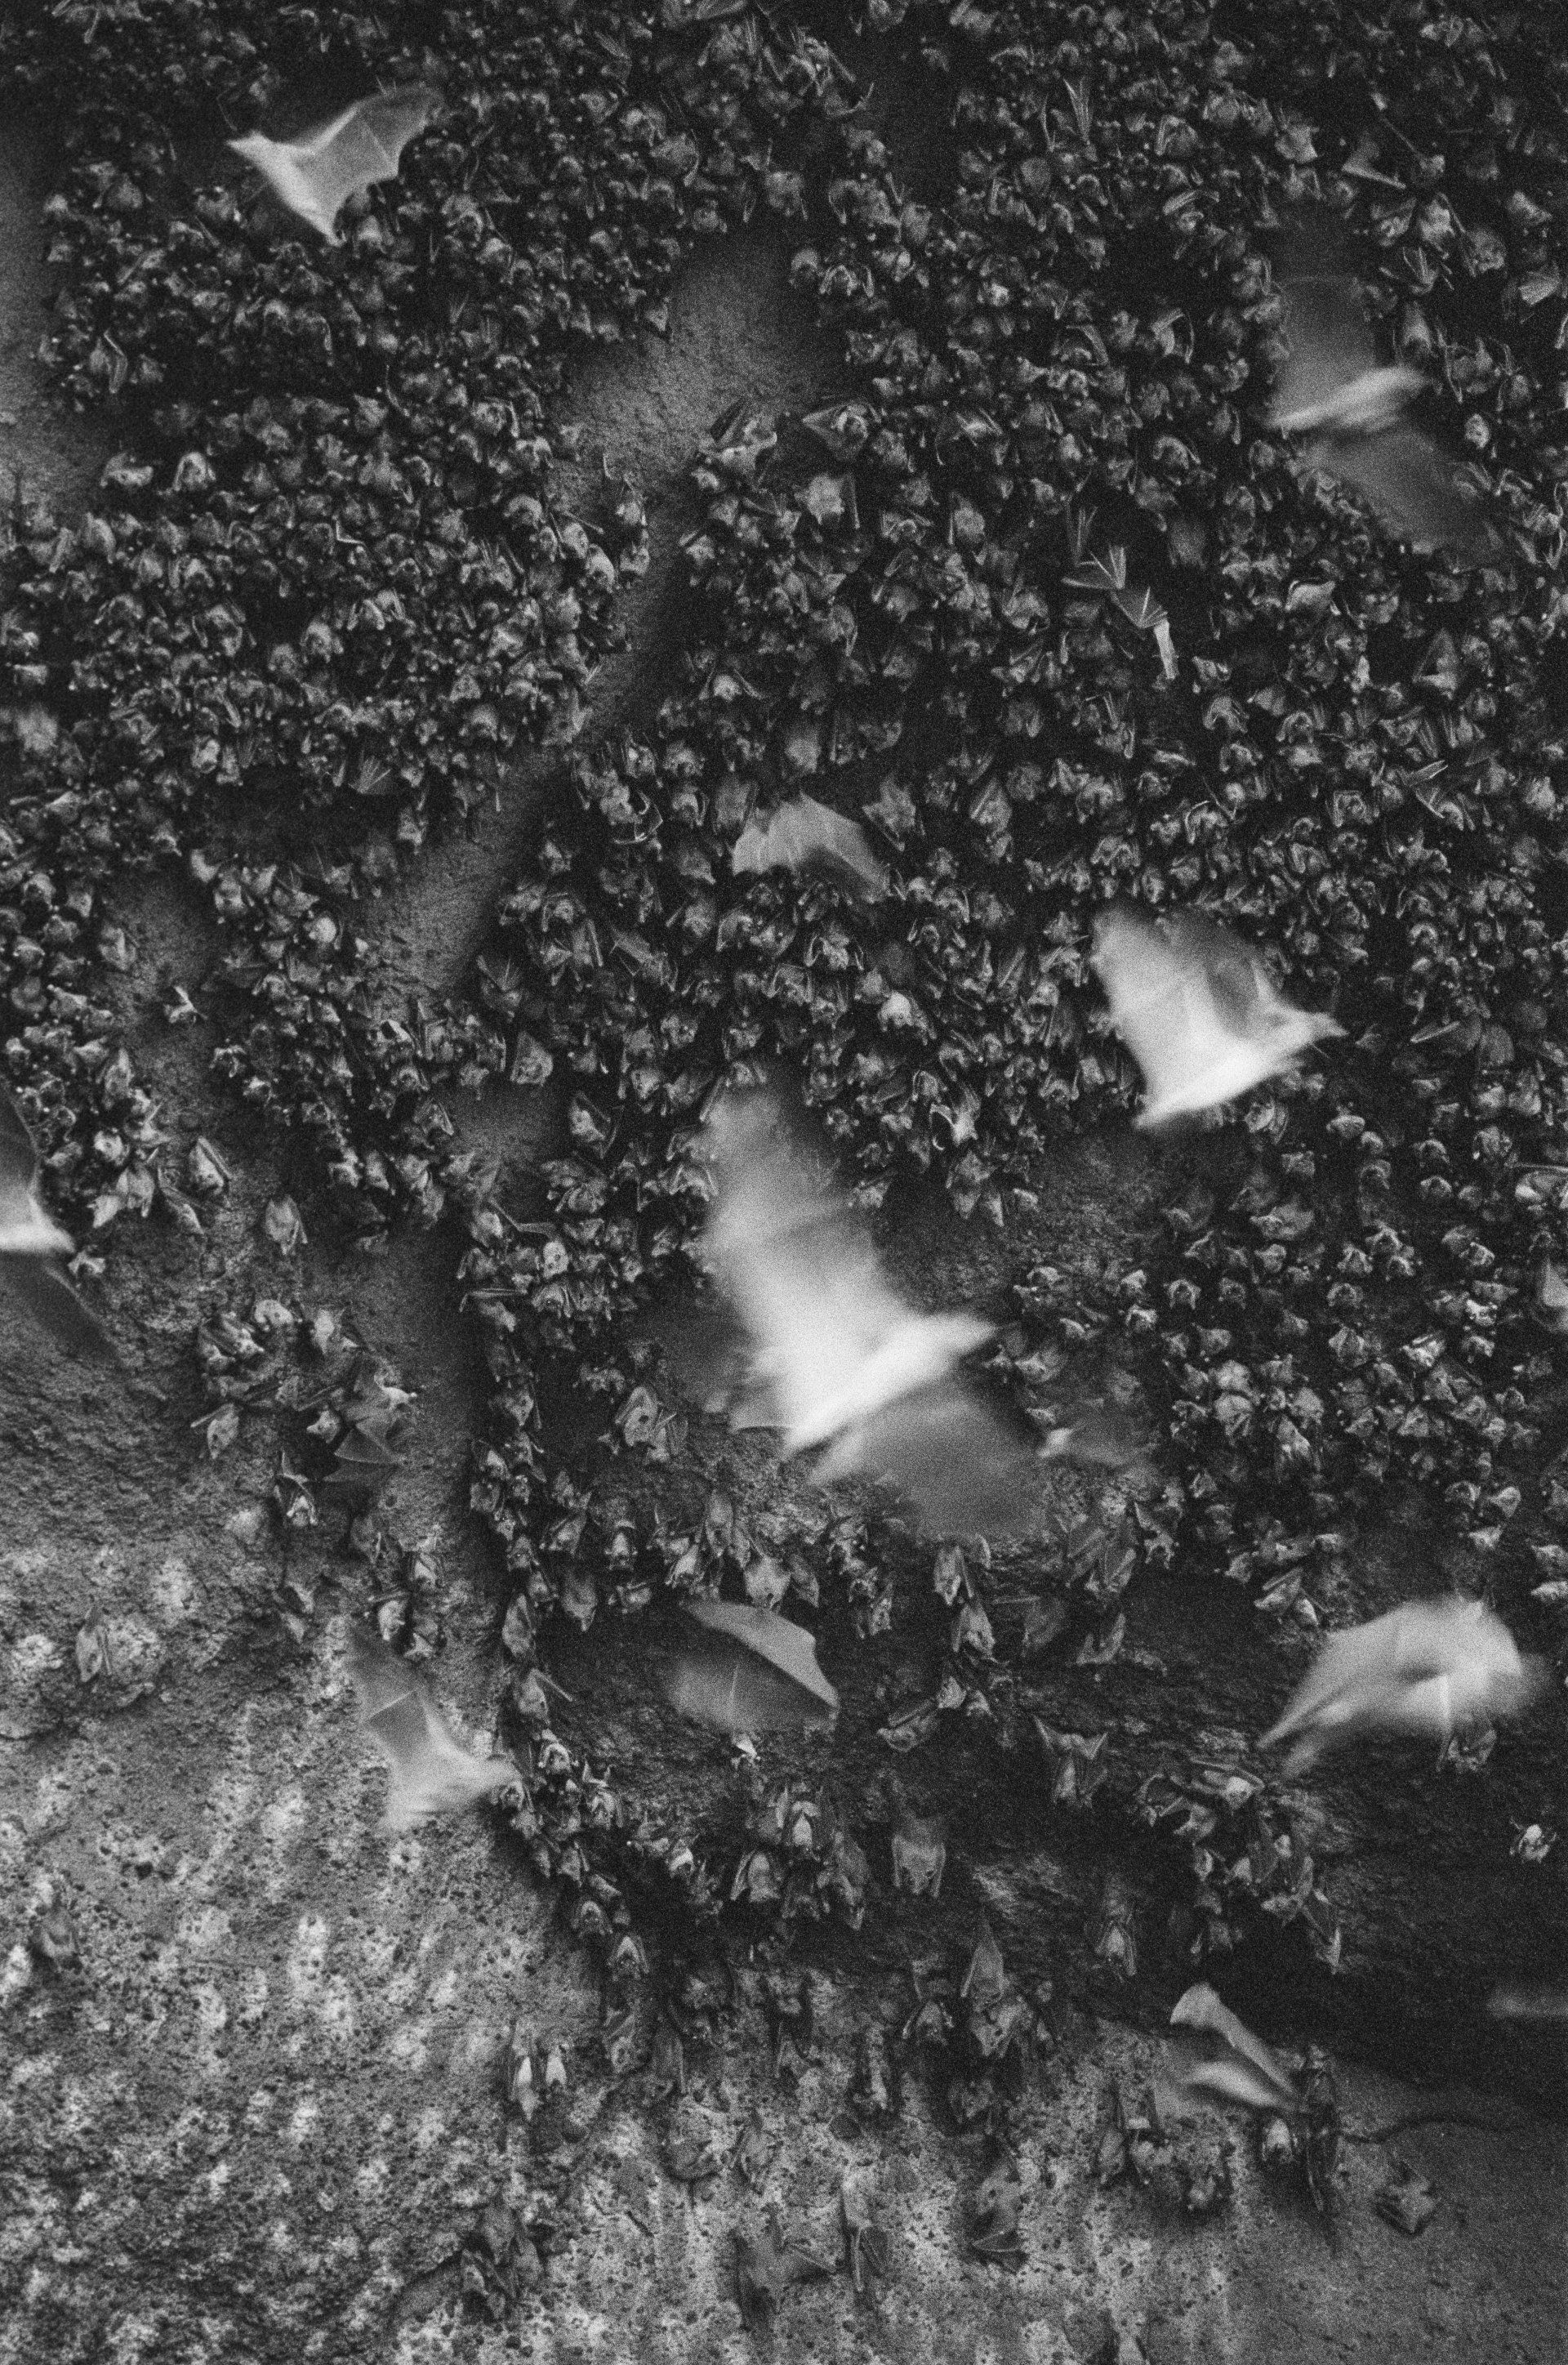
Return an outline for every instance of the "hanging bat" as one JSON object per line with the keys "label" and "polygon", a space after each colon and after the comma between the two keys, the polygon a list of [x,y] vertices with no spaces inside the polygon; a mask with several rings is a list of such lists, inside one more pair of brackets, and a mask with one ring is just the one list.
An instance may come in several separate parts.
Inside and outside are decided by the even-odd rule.
{"label": "hanging bat", "polygon": [[440,93],[427,84],[414,84],[359,100],[326,124],[285,142],[254,133],[227,143],[257,167],[282,203],[315,229],[329,244],[341,244],[334,225],[344,203],[376,182],[397,177],[404,147],[422,130],[440,103]]}
{"label": "hanging bat", "polygon": [[1558,1336],[1568,1335],[1568,1280],[1551,1259],[1546,1258],[1536,1275],[1531,1308],[1532,1315],[1541,1328]]}
{"label": "hanging bat", "polygon": [[1262,1738],[1262,1746],[1292,1743],[1284,1770],[1296,1775],[1334,1746],[1372,1733],[1430,1735],[1442,1742],[1465,1724],[1484,1722],[1525,1706],[1541,1687],[1540,1663],[1523,1659],[1509,1631],[1482,1603],[1457,1597],[1408,1603],[1366,1624],[1333,1634],[1276,1724]]}
{"label": "hanging bat", "polygon": [[823,1449],[811,1474],[820,1485],[856,1476],[890,1478],[936,1533],[1012,1533],[1027,1521],[1032,1456],[977,1396],[952,1376],[955,1364],[991,1335],[992,1326],[967,1313],[918,1314],[889,1286],[870,1242],[801,1147],[789,1137],[777,1100],[764,1090],[724,1095],[708,1118],[706,1145],[717,1192],[704,1242],[707,1263],[746,1332],[751,1352],[746,1418],[784,1430],[787,1457]]}
{"label": "hanging bat", "polygon": [[1445,545],[1471,564],[1498,557],[1501,541],[1473,496],[1462,488],[1452,461],[1411,424],[1405,413],[1426,381],[1406,364],[1378,364],[1360,287],[1345,265],[1344,241],[1333,217],[1324,215],[1298,227],[1285,243],[1275,269],[1284,299],[1288,350],[1278,376],[1269,423],[1284,432],[1305,434],[1306,466],[1326,471],[1372,503],[1397,534],[1422,546]]}
{"label": "hanging bat", "polygon": [[868,901],[886,894],[890,874],[876,857],[860,824],[803,793],[778,806],[765,820],[748,819],[732,850],[732,868],[736,876],[782,868],[795,872],[816,871]]}
{"label": "hanging bat", "polygon": [[451,1734],[426,1686],[397,1654],[367,1633],[355,1630],[350,1634],[350,1666],[361,1701],[364,1722],[391,1766],[384,1828],[399,1833],[432,1816],[461,1810],[520,1781],[519,1769],[508,1756],[488,1757],[465,1749]]}
{"label": "hanging bat", "polygon": [[1142,1130],[1228,1102],[1268,1078],[1291,1069],[1301,1053],[1320,1038],[1341,1036],[1344,1030],[1327,1014],[1302,1012],[1282,999],[1256,952],[1215,925],[1186,913],[1159,924],[1120,907],[1098,919],[1092,962],[1109,996],[1112,1021],[1143,1070],[1148,1098],[1136,1123]]}
{"label": "hanging bat", "polygon": [[62,1348],[74,1354],[112,1362],[116,1352],[105,1331],[62,1272],[59,1261],[73,1253],[73,1240],[45,1213],[39,1194],[39,1161],[28,1129],[10,1097],[0,1091],[0,1272],[8,1294],[19,1301]]}

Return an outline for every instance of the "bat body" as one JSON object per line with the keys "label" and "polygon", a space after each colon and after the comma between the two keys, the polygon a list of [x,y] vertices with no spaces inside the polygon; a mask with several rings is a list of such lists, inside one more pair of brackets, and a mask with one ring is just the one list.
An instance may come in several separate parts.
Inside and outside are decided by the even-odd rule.
{"label": "bat body", "polygon": [[1378,1733],[1429,1736],[1443,1742],[1463,1725],[1489,1721],[1526,1704],[1540,1686],[1539,1669],[1523,1659],[1507,1630],[1482,1603],[1457,1598],[1408,1603],[1375,1620],[1332,1635],[1279,1721],[1262,1738],[1262,1746],[1291,1743],[1286,1772],[1301,1772],[1329,1749],[1359,1737]]}
{"label": "bat body", "polygon": [[819,870],[853,892],[872,900],[887,893],[888,869],[876,857],[863,830],[857,823],[803,793],[775,809],[764,821],[747,820],[732,851],[732,868],[736,876],[782,868],[792,871]]}
{"label": "bat body", "polygon": [[8,1295],[21,1303],[61,1346],[72,1352],[113,1361],[113,1350],[103,1329],[60,1269],[59,1260],[73,1254],[73,1241],[46,1213],[39,1194],[39,1165],[34,1143],[21,1115],[7,1095],[0,1092],[0,1273]]}
{"label": "bat body", "polygon": [[1092,962],[1106,991],[1113,1021],[1143,1071],[1148,1096],[1136,1123],[1144,1130],[1224,1104],[1287,1069],[1315,1042],[1344,1032],[1331,1017],[1298,1010],[1280,997],[1258,955],[1226,931],[1186,913],[1161,925],[1118,908],[1098,920]]}
{"label": "bat body", "polygon": [[920,1315],[891,1290],[870,1243],[809,1156],[789,1137],[771,1094],[731,1093],[708,1119],[708,1148],[717,1190],[705,1243],[708,1264],[750,1340],[753,1360],[746,1390],[748,1420],[782,1429],[789,1455],[826,1447],[812,1474],[820,1484],[857,1476],[891,1478],[939,1532],[1008,1532],[1025,1518],[1030,1455],[952,1373],[957,1362],[991,1334],[991,1326],[967,1314]]}
{"label": "bat body", "polygon": [[1471,562],[1496,555],[1499,539],[1473,499],[1461,488],[1452,462],[1410,423],[1406,409],[1426,381],[1405,364],[1378,364],[1359,286],[1344,265],[1344,243],[1334,220],[1327,216],[1287,243],[1277,270],[1284,298],[1288,351],[1279,375],[1269,423],[1282,432],[1309,437],[1304,455],[1309,468],[1325,470],[1372,503],[1397,533],[1421,545],[1446,545]]}
{"label": "bat body", "polygon": [[385,1825],[398,1833],[431,1817],[463,1810],[519,1781],[518,1768],[509,1757],[485,1757],[462,1746],[450,1732],[425,1685],[392,1650],[357,1631],[350,1638],[350,1662],[366,1726],[390,1766]]}
{"label": "bat body", "polygon": [[291,141],[277,141],[257,133],[227,143],[262,173],[281,202],[317,230],[330,245],[341,243],[334,227],[343,204],[375,182],[397,177],[404,147],[421,131],[439,104],[439,94],[429,85],[418,84],[362,99],[323,125]]}

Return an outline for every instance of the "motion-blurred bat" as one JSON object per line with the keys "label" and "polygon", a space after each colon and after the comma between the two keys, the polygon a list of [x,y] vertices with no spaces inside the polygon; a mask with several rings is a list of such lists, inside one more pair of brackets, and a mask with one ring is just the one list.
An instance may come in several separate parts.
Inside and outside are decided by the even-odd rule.
{"label": "motion-blurred bat", "polygon": [[1487,2001],[1486,2011],[1491,2018],[1518,2022],[1545,2023],[1568,2023],[1568,1988],[1554,1989],[1544,1986],[1506,1982],[1495,1989]]}
{"label": "motion-blurred bat", "polygon": [[1345,1031],[1328,1015],[1301,1011],[1282,999],[1256,952],[1212,923],[1184,913],[1159,924],[1120,907],[1098,919],[1092,962],[1108,994],[1112,1019],[1143,1071],[1148,1097],[1136,1123],[1144,1129],[1226,1103],[1293,1065],[1310,1045]]}
{"label": "motion-blurred bat", "polygon": [[1285,1771],[1294,1775],[1309,1766],[1327,1750],[1359,1737],[1377,1733],[1429,1735],[1443,1743],[1458,1729],[1522,1709],[1542,1686],[1540,1663],[1523,1659],[1509,1631],[1481,1602],[1454,1597],[1407,1603],[1366,1624],[1332,1634],[1277,1723],[1262,1737],[1262,1746],[1292,1743]]}
{"label": "motion-blurred bat", "polygon": [[1288,351],[1279,374],[1270,423],[1282,432],[1307,436],[1304,455],[1308,467],[1326,470],[1372,502],[1396,533],[1421,545],[1446,545],[1472,564],[1499,555],[1500,539],[1474,499],[1460,485],[1453,462],[1408,421],[1406,409],[1426,381],[1406,364],[1378,364],[1359,285],[1347,268],[1344,239],[1331,215],[1298,225],[1281,251],[1275,272],[1283,295]]}
{"label": "motion-blurred bat", "polygon": [[520,1781],[519,1769],[509,1757],[485,1757],[462,1746],[450,1732],[425,1685],[398,1655],[367,1633],[354,1630],[350,1636],[350,1666],[360,1698],[364,1723],[391,1767],[384,1827],[398,1833],[430,1817],[463,1810]]}
{"label": "motion-blurred bat", "polygon": [[890,1478],[936,1533],[1011,1533],[1027,1522],[1032,1456],[978,1397],[952,1376],[954,1365],[991,1335],[992,1326],[967,1313],[918,1315],[887,1283],[871,1244],[801,1146],[790,1138],[773,1095],[757,1090],[722,1097],[707,1121],[707,1150],[717,1189],[704,1244],[708,1266],[744,1325],[751,1345],[750,1418],[784,1429],[787,1455],[825,1448],[812,1474],[822,1485],[854,1476]]}
{"label": "motion-blurred bat", "polygon": [[440,93],[427,84],[415,84],[361,99],[324,125],[286,142],[254,133],[227,143],[261,171],[281,202],[314,228],[330,245],[341,243],[334,226],[344,203],[379,181],[397,177],[404,147],[423,129],[440,102]]}
{"label": "motion-blurred bat", "polygon": [[1088,1407],[1074,1419],[1046,1430],[1039,1451],[1041,1460],[1062,1460],[1083,1466],[1154,1474],[1147,1429],[1134,1417],[1113,1407]]}
{"label": "motion-blurred bat", "polygon": [[1170,2115],[1181,2115],[1184,2102],[1208,2101],[1294,2118],[1302,2110],[1302,2098],[1294,2083],[1268,2046],[1255,2036],[1208,1985],[1201,1982],[1186,1990],[1173,2009],[1159,2098],[1163,2118],[1167,2095],[1176,2106]]}
{"label": "motion-blurred bat", "polygon": [[858,824],[803,793],[777,807],[766,819],[749,818],[732,848],[732,869],[736,875],[784,869],[797,872],[816,870],[866,899],[878,899],[888,891],[889,875]]}
{"label": "motion-blurred bat", "polygon": [[29,1131],[10,1097],[0,1092],[0,1274],[6,1293],[19,1301],[62,1347],[75,1354],[113,1362],[116,1352],[104,1329],[60,1270],[60,1260],[73,1253],[73,1239],[45,1213],[39,1194],[39,1161]]}
{"label": "motion-blurred bat", "polygon": [[671,1708],[693,1720],[727,1733],[755,1733],[785,1728],[816,1728],[831,1724],[837,1714],[838,1696],[817,1664],[814,1638],[808,1631],[759,1606],[694,1599],[684,1604],[686,1614],[703,1631],[684,1645],[665,1671],[664,1690]]}

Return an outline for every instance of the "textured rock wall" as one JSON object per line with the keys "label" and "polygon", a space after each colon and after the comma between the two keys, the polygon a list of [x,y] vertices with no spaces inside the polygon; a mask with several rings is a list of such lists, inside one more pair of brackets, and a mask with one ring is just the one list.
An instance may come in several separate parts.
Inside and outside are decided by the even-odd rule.
{"label": "textured rock wall", "polygon": [[[1394,2140],[1438,2184],[1439,2216],[1413,2242],[1372,2214],[1389,2146],[1347,2148],[1332,2239],[1294,2188],[1270,2185],[1237,2129],[1232,2213],[1196,2226],[1158,2190],[1098,2189],[1093,2166],[1112,2081],[1136,2094],[1154,2058],[1148,2040],[1098,2016],[1124,2001],[1086,1966],[1104,1843],[1047,1821],[1029,1784],[973,1740],[951,1736],[907,1770],[915,1805],[946,1812],[953,1871],[937,1905],[890,1893],[879,1754],[868,1743],[834,1767],[872,1855],[873,1907],[860,1942],[807,1945],[817,1980],[813,2043],[788,2076],[772,2075],[761,1981],[771,1957],[736,1945],[737,2007],[715,2043],[692,2052],[685,2100],[605,2071],[597,1978],[509,1842],[482,1819],[392,1842],[375,1829],[381,1782],[354,1727],[342,1636],[368,1584],[339,1530],[280,1530],[268,1498],[274,1447],[263,1426],[209,1463],[188,1340],[197,1315],[241,1272],[346,1312],[420,1391],[410,1451],[385,1508],[404,1538],[429,1538],[446,1633],[441,1695],[482,1731],[491,1717],[501,1587],[465,1513],[466,1450],[483,1379],[455,1306],[451,1238],[403,1232],[377,1262],[346,1262],[327,1233],[287,1269],[258,1234],[261,1210],[288,1176],[289,1149],[210,1089],[211,1028],[164,1022],[172,981],[197,1002],[217,943],[204,903],[179,877],[146,881],[121,899],[133,964],[116,989],[119,1014],[178,1149],[209,1138],[234,1176],[197,1240],[155,1219],[116,1250],[106,1301],[134,1351],[128,1378],[86,1378],[16,1336],[0,1340],[0,1910],[5,1935],[0,2355],[8,2359],[737,2357],[755,2353],[734,2302],[735,2234],[778,2206],[786,2231],[836,2272],[784,2294],[775,2340],[797,2355],[1159,2361],[1363,2353],[1538,2360],[1561,2351],[1561,2144],[1488,2096],[1447,2090],[1468,2069],[1529,2094],[1562,2074],[1559,2046],[1485,2034],[1475,2007],[1499,1972],[1551,1968],[1563,1926],[1555,1874],[1524,1924],[1507,1831],[1551,1778],[1543,1739],[1515,1745],[1487,1785],[1445,1784],[1404,1760],[1332,1778],[1301,1798],[1348,1937],[1343,1980],[1302,1988],[1293,1958],[1258,1966],[1257,2003],[1282,2042],[1310,2034],[1446,2081],[1417,2096],[1367,2066],[1343,2070],[1345,2116],[1363,2130],[1432,2106],[1502,2119],[1491,2132],[1449,2119]],[[778,252],[740,246],[704,252],[679,288],[669,344],[623,355],[573,394],[587,432],[584,495],[600,445],[648,488],[652,563],[623,610],[629,644],[596,684],[591,728],[623,722],[657,675],[689,448],[734,389],[799,406],[834,392],[823,358],[787,306]],[[1023,2265],[1008,2271],[968,2249],[975,2188],[995,2162],[982,2136],[954,2137],[935,2083],[912,2074],[901,2116],[883,2128],[846,2110],[859,2032],[909,2012],[908,1960],[961,1949],[984,1907],[1021,1981],[1058,1981],[1057,2040],[1030,2083],[1017,2130]],[[1172,1581],[1141,1597],[1138,1662],[1061,1678],[1059,1718],[1114,1719],[1134,1751],[1156,1734],[1255,1733],[1282,1676],[1240,1598],[1194,1596]],[[545,757],[504,810],[429,857],[371,917],[387,952],[386,989],[458,978],[550,786]],[[643,1638],[602,1627],[551,1662],[568,1694],[561,1730],[679,1803],[724,1798],[725,1752],[669,1729],[647,1700]],[[48,412],[27,368],[31,182],[6,184],[5,450],[68,501],[92,473],[80,428]],[[1088,1158],[1058,1176],[1037,1246],[1065,1261],[1102,1227],[1146,1215],[1155,1173]],[[502,2045],[519,2016],[563,2049],[568,2084],[530,2126],[506,2115],[498,2091]],[[521,1194],[550,1111],[502,1092],[454,1110],[460,1134],[508,1160]],[[890,2273],[857,2300],[844,2268],[838,2191],[846,2171],[867,2176],[891,2236]],[[987,1244],[942,1227],[902,1244],[909,1276],[991,1288]],[[489,2219],[515,2298],[460,2257],[498,2198],[533,2237]],[[898,1678],[903,1633],[856,1667],[859,1708]],[[711,2144],[717,2171],[692,2187],[669,2172],[680,2142]],[[1154,1929],[1163,1873],[1120,1840]],[[1368,1567],[1365,1608],[1421,1572]],[[82,1631],[97,1636],[98,1673],[77,1662]]]}

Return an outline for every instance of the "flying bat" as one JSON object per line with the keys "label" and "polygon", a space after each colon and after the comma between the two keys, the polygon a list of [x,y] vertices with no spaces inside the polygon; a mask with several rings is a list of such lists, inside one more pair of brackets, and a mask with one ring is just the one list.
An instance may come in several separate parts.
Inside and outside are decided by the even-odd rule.
{"label": "flying bat", "polygon": [[1032,1455],[953,1373],[955,1364],[991,1335],[992,1326],[968,1313],[918,1314],[889,1286],[870,1242],[802,1146],[790,1136],[774,1095],[761,1090],[726,1093],[708,1116],[706,1149],[717,1190],[704,1241],[708,1267],[745,1328],[751,1355],[745,1419],[784,1430],[787,1457],[822,1449],[812,1475],[820,1485],[856,1476],[890,1479],[938,1534],[1009,1533],[1027,1524]]}
{"label": "flying bat", "polygon": [[483,1756],[462,1746],[449,1731],[425,1685],[396,1653],[368,1634],[356,1630],[350,1636],[350,1666],[362,1705],[363,1721],[391,1766],[384,1827],[398,1833],[433,1816],[463,1810],[520,1781],[519,1770],[510,1758]]}
{"label": "flying bat", "polygon": [[691,1599],[683,1607],[703,1633],[685,1642],[665,1673],[664,1690],[670,1706],[682,1714],[726,1733],[755,1733],[789,1727],[816,1728],[831,1724],[837,1713],[839,1696],[817,1665],[814,1639],[808,1631],[760,1606]]}
{"label": "flying bat", "polygon": [[1293,2080],[1268,2046],[1255,2036],[1208,1985],[1200,1983],[1188,1989],[1173,2007],[1166,2049],[1166,2078],[1162,2080],[1175,2107],[1170,2115],[1181,2116],[1182,2103],[1207,2101],[1293,2117],[1302,2109],[1302,2099]]}
{"label": "flying bat", "polygon": [[257,132],[227,143],[258,168],[283,204],[312,226],[330,245],[341,243],[334,226],[344,203],[376,182],[397,177],[403,148],[422,130],[440,103],[440,94],[428,84],[414,84],[361,99],[325,124],[292,140],[277,141]]}
{"label": "flying bat", "polygon": [[748,819],[734,845],[731,866],[735,874],[760,873],[773,869],[823,872],[835,883],[871,901],[886,893],[890,877],[857,823],[803,793],[777,807],[765,820]]}
{"label": "flying bat", "polygon": [[10,1097],[0,1092],[0,1274],[9,1294],[19,1300],[62,1347],[73,1353],[113,1362],[116,1353],[106,1333],[62,1272],[59,1261],[73,1253],[73,1239],[45,1213],[39,1194],[39,1161],[28,1129]]}
{"label": "flying bat", "polygon": [[1495,1988],[1487,2000],[1486,2012],[1491,2018],[1524,2023],[1549,2023],[1568,2021],[1568,1989],[1506,1981]]}
{"label": "flying bat", "polygon": [[1144,1130],[1228,1102],[1268,1078],[1290,1069],[1315,1041],[1344,1033],[1329,1015],[1298,1011],[1277,992],[1258,953],[1216,925],[1187,913],[1159,923],[1118,907],[1098,920],[1092,962],[1109,997],[1112,1022],[1143,1070],[1148,1098],[1136,1123]]}
{"label": "flying bat", "polygon": [[1540,1663],[1524,1660],[1506,1628],[1482,1603],[1455,1597],[1405,1605],[1366,1624],[1332,1634],[1278,1721],[1262,1738],[1262,1746],[1291,1743],[1285,1771],[1295,1775],[1336,1745],[1373,1733],[1430,1735],[1442,1742],[1465,1724],[1485,1722],[1526,1705],[1541,1687]]}
{"label": "flying bat", "polygon": [[1275,273],[1283,295],[1288,350],[1278,376],[1269,423],[1283,432],[1305,435],[1306,465],[1332,475],[1373,504],[1396,533],[1421,545],[1445,545],[1472,564],[1499,555],[1499,538],[1473,497],[1461,488],[1452,461],[1410,423],[1406,411],[1426,380],[1407,364],[1378,364],[1360,286],[1344,266],[1344,242],[1331,216],[1299,225],[1282,251]]}

